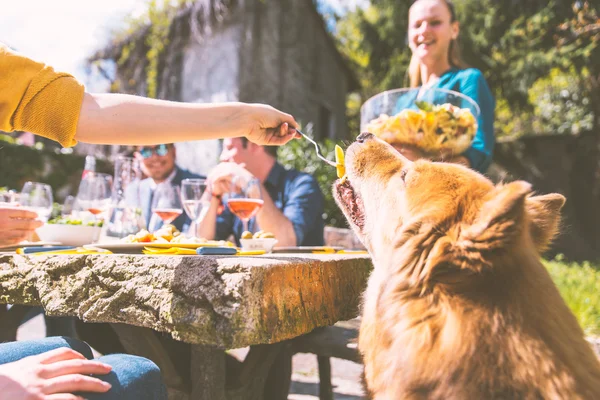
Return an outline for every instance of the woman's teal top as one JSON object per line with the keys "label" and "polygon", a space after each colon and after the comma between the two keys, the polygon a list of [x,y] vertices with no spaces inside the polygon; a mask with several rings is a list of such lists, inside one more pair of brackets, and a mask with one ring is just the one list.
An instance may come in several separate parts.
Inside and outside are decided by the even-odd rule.
{"label": "woman's teal top", "polygon": [[[469,160],[472,168],[482,173],[486,171],[491,163],[495,142],[494,127],[495,101],[488,85],[482,74],[478,69],[472,68],[462,69],[452,68],[443,74],[440,78],[431,88],[438,88],[456,91],[470,97],[477,103],[480,108],[480,114],[478,118],[478,128],[470,148],[467,149],[463,155]],[[410,100],[411,105],[407,104],[408,99],[405,97],[401,97],[396,104],[395,113],[396,113],[407,107],[414,108],[414,99]]]}

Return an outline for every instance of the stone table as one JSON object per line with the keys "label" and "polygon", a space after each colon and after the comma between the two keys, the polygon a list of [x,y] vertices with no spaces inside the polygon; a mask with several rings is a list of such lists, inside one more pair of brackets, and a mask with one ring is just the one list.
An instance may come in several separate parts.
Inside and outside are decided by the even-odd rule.
{"label": "stone table", "polygon": [[[250,257],[222,256],[76,255],[27,255],[0,255],[0,303],[34,306],[41,305],[49,316],[74,316],[86,322],[110,322],[127,352],[150,358],[160,366],[172,399],[239,399],[286,398],[291,370],[290,340],[307,333],[317,327],[331,325],[338,321],[353,318],[358,314],[358,306],[372,265],[369,257],[363,255],[309,254],[277,254]],[[181,376],[176,361],[155,331],[166,332],[173,338],[190,344],[191,360],[191,377]],[[250,346],[250,351],[243,362],[236,363],[226,356],[225,350]]]}

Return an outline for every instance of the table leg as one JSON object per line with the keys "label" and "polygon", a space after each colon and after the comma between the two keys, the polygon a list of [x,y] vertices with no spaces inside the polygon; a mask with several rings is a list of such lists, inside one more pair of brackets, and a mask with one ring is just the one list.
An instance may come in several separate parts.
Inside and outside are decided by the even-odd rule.
{"label": "table leg", "polygon": [[168,388],[184,392],[189,392],[189,388],[186,382],[177,369],[168,351],[158,338],[153,330],[145,328],[124,324],[111,324],[127,353],[144,357],[153,361],[160,369],[165,383]]}
{"label": "table leg", "polygon": [[[268,386],[273,385],[274,376],[269,384],[267,381],[277,359],[279,358],[285,343],[276,343],[251,346],[249,351],[241,365],[236,365],[235,368],[228,368],[226,382],[227,400],[262,400],[266,399],[273,400],[270,396],[271,391]],[[282,378],[285,382],[285,372]],[[274,384],[279,387],[280,385]]]}
{"label": "table leg", "polygon": [[317,356],[318,361],[319,377],[319,400],[333,400],[333,390],[331,380],[331,367],[330,358],[327,356]]}
{"label": "table leg", "polygon": [[197,345],[192,345],[191,364],[191,392],[190,399],[199,400],[226,400],[226,381],[225,354],[224,350],[211,346]]}
{"label": "table leg", "polygon": [[281,343],[281,348],[270,369],[266,382],[264,396],[265,399],[280,400],[286,400],[288,397],[291,381],[292,369],[292,358],[293,354],[290,342]]}
{"label": "table leg", "polygon": [[16,340],[17,330],[24,318],[31,308],[30,306],[16,305],[12,305],[10,309],[8,309],[6,304],[0,304],[0,343],[14,341]]}

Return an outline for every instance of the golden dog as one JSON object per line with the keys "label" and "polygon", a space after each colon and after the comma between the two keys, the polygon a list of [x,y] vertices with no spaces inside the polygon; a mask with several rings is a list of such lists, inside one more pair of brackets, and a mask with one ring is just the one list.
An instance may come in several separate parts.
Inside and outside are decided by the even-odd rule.
{"label": "golden dog", "polygon": [[532,197],[530,184],[520,181],[497,186],[483,176],[460,165],[424,161],[410,162],[387,144],[364,132],[347,150],[346,163],[348,181],[335,183],[334,192],[337,201],[351,225],[371,254],[375,267],[365,292],[359,343],[365,366],[365,377],[370,396],[379,399],[600,399],[600,365],[576,320],[562,299],[540,259],[540,254],[557,232],[564,197],[558,194]]}

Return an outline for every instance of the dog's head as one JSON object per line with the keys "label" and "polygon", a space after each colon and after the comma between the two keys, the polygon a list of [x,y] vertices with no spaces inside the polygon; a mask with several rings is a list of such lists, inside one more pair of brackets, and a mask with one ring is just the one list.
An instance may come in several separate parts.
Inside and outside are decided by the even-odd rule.
{"label": "dog's head", "polygon": [[561,208],[566,200],[560,195],[531,196],[531,185],[522,181],[496,186],[489,179],[470,169],[456,164],[431,162],[423,160],[412,162],[402,156],[388,144],[376,138],[371,133],[362,133],[346,151],[347,180],[343,183],[338,180],[334,186],[334,196],[352,227],[374,258],[383,256],[393,248],[397,248],[411,238],[425,232],[422,239],[430,244],[420,243],[427,251],[426,257],[438,257],[437,263],[452,259],[468,261],[469,257],[485,258],[510,251],[514,244],[521,240],[532,241],[532,247],[541,252],[548,246],[558,229]]}

